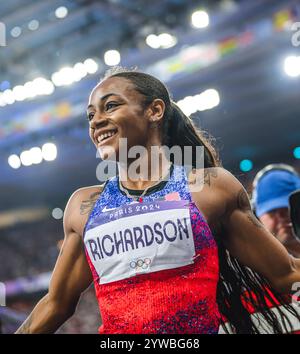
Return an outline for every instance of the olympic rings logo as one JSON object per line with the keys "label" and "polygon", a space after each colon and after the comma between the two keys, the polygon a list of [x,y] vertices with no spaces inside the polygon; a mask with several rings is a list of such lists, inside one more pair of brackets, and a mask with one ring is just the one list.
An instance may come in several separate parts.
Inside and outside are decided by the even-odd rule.
{"label": "olympic rings logo", "polygon": [[130,268],[133,269],[137,270],[148,269],[150,264],[151,264],[151,260],[150,258],[146,258],[143,260],[144,259],[139,259],[136,261],[131,261],[130,264]]}

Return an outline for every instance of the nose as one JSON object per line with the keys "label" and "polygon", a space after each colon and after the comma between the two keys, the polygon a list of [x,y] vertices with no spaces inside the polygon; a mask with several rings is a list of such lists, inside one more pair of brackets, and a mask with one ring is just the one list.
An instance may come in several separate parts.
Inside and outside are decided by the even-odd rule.
{"label": "nose", "polygon": [[95,130],[104,127],[106,124],[107,126],[107,119],[102,116],[98,113],[95,113],[95,114],[92,120],[91,121],[90,125],[91,129]]}

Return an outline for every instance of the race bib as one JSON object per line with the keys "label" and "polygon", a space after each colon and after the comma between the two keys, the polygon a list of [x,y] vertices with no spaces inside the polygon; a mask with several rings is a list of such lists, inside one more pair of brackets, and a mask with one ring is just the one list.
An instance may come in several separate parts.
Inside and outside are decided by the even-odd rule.
{"label": "race bib", "polygon": [[161,201],[129,204],[103,212],[88,225],[84,240],[87,251],[100,279],[100,285],[142,274],[180,267],[194,263],[195,249],[190,219],[189,202],[184,200],[179,201]]}

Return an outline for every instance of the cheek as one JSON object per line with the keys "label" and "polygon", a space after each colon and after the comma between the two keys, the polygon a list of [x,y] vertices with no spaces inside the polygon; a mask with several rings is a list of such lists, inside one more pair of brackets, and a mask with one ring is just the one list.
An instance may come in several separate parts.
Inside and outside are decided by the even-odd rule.
{"label": "cheek", "polygon": [[121,132],[120,132],[123,138],[127,138],[128,144],[129,145],[131,146],[136,145],[145,145],[146,140],[148,135],[147,132],[147,127],[146,123],[143,119],[139,117],[138,119],[130,120],[125,123],[127,124],[123,124],[121,128]]}
{"label": "cheek", "polygon": [[275,219],[271,216],[267,214],[265,214],[260,217],[260,221],[264,224],[267,229],[271,231],[274,231],[275,227]]}

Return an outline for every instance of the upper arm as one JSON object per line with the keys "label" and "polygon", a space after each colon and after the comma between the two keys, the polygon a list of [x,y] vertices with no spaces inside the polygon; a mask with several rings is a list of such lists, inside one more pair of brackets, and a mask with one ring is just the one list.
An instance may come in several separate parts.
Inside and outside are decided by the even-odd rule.
{"label": "upper arm", "polygon": [[274,287],[281,291],[289,291],[293,282],[299,281],[299,275],[298,266],[295,260],[290,256],[285,248],[260,222],[253,214],[247,193],[239,181],[226,170],[221,170],[218,185],[223,196],[226,201],[226,211],[222,219],[222,223],[224,242],[230,253],[244,265],[266,277]]}
{"label": "upper arm", "polygon": [[92,282],[92,274],[86,259],[82,235],[84,223],[87,219],[87,215],[82,214],[82,204],[87,201],[86,192],[82,190],[77,190],[70,198],[65,209],[63,222],[64,228],[64,241],[51,278],[49,288],[49,298],[57,303],[61,306],[67,307],[72,311],[75,307],[81,294]]}

